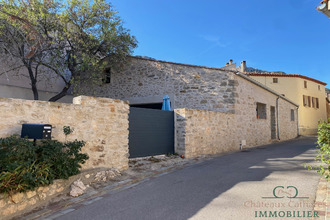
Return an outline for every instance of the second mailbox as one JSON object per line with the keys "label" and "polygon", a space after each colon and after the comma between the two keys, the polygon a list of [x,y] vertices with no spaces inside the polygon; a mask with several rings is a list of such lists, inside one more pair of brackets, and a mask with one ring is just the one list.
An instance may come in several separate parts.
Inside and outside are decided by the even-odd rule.
{"label": "second mailbox", "polygon": [[48,124],[33,124],[27,123],[22,125],[21,138],[25,138],[26,137],[29,139],[51,139],[52,127],[52,125]]}

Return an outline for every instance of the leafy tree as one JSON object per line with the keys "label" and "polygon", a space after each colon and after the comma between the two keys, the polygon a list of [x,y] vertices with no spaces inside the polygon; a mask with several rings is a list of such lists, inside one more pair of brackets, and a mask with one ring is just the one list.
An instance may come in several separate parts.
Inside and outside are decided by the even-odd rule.
{"label": "leafy tree", "polygon": [[87,81],[91,83],[99,83],[106,66],[115,69],[120,68],[126,60],[126,57],[132,53],[137,44],[135,37],[130,34],[129,30],[124,28],[121,20],[111,5],[103,0],[96,0],[92,1],[84,0],[71,0],[66,3],[55,0],[0,0],[0,52],[6,55],[14,58],[20,61],[18,65],[12,68],[17,70],[23,67],[27,69],[31,83],[31,87],[34,95],[34,99],[38,99],[38,81],[41,74],[46,75],[47,78],[58,77],[62,79],[65,85],[61,91],[48,101],[56,101],[66,95],[71,88],[83,81]]}
{"label": "leafy tree", "polygon": [[328,180],[329,180],[330,176],[330,123],[322,122],[323,123],[319,123],[318,130],[318,138],[317,142],[318,146],[318,156],[316,157],[316,161],[322,164],[315,166],[308,166],[308,169],[312,169],[317,170],[317,172],[323,176]]}

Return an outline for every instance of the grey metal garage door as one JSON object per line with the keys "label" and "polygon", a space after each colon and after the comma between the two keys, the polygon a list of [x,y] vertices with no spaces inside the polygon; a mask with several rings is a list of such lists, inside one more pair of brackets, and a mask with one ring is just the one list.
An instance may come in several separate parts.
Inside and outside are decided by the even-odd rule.
{"label": "grey metal garage door", "polygon": [[174,111],[164,111],[152,109],[136,108],[131,107],[129,117],[129,148],[130,158],[149,156],[164,154],[174,153]]}

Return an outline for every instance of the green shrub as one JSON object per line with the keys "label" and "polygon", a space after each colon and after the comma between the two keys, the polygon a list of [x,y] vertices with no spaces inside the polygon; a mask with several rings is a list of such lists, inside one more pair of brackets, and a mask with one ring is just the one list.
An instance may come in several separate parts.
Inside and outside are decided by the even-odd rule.
{"label": "green shrub", "polygon": [[318,138],[317,142],[318,146],[318,156],[316,157],[316,161],[321,163],[321,165],[315,166],[308,166],[308,169],[312,169],[317,170],[317,172],[323,176],[328,180],[329,180],[330,176],[330,123],[323,122],[318,124]]}
{"label": "green shrub", "polygon": [[81,149],[85,144],[83,141],[77,141],[63,143],[53,140],[41,140],[35,147],[33,142],[15,135],[7,138],[0,138],[0,193],[7,193],[11,194],[17,192],[24,192],[28,190],[32,190],[40,186],[51,184],[54,179],[66,179],[73,175],[78,174],[82,164],[89,158],[86,154],[80,153]]}

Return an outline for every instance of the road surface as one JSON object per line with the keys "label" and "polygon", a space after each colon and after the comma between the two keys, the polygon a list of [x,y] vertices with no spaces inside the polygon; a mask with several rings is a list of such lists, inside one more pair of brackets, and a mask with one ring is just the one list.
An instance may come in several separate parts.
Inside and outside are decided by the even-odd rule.
{"label": "road surface", "polygon": [[237,152],[202,162],[150,180],[116,193],[99,197],[89,204],[84,205],[55,219],[64,220],[79,220],[120,219],[124,220],[137,219],[149,220],[170,219],[210,219],[233,220],[264,219],[310,219],[307,217],[316,214],[312,212],[314,206],[315,194],[320,176],[313,171],[306,170],[302,165],[306,162],[313,162],[316,154],[315,147],[316,138],[304,137],[298,139],[269,145],[253,149],[248,152]]}

